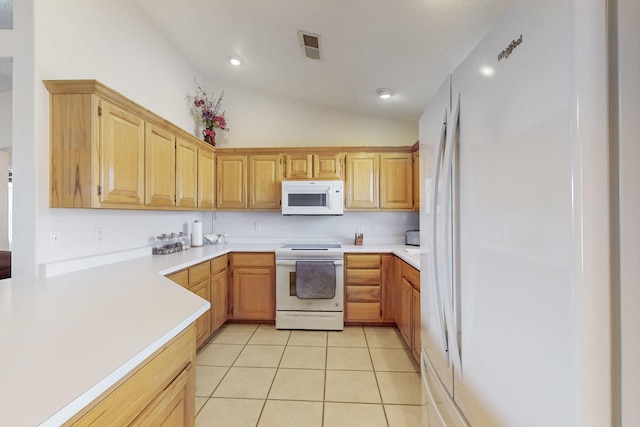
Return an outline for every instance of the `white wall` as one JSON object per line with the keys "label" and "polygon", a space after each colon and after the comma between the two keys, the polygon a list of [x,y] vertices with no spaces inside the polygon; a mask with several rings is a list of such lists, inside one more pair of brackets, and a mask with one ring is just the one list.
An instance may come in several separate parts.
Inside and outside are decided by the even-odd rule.
{"label": "white wall", "polygon": [[223,104],[230,129],[229,133],[219,132],[216,136],[216,145],[223,148],[232,147],[270,147],[323,146],[404,146],[413,145],[418,139],[418,123],[410,124],[390,120],[380,117],[363,115],[304,102],[238,86],[232,83],[219,80],[214,82],[207,82],[205,90],[218,94],[223,88],[225,92]]}
{"label": "white wall", "polygon": [[12,110],[12,96],[13,92],[11,91],[0,92],[0,149],[11,147],[12,143],[12,121],[13,117]]}

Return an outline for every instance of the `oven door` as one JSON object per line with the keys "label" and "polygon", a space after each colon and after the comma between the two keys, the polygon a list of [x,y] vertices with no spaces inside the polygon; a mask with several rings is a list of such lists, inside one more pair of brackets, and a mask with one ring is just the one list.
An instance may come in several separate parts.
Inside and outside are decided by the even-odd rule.
{"label": "oven door", "polygon": [[[281,311],[285,310],[294,311],[343,311],[344,299],[344,293],[343,260],[329,260],[334,263],[336,280],[336,290],[334,298],[328,299],[304,299],[298,298],[295,294],[296,264],[297,260],[276,260],[276,310]],[[316,260],[319,261],[329,261],[327,260]],[[308,258],[304,261],[310,261]]]}

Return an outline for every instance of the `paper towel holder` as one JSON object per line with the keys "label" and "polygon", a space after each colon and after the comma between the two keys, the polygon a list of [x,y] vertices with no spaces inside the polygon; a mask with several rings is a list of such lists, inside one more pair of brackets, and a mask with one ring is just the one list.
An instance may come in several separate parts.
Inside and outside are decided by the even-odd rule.
{"label": "paper towel holder", "polygon": [[194,247],[198,247],[203,246],[203,241],[202,224],[199,220],[195,220],[193,224],[192,230],[191,241],[191,246]]}

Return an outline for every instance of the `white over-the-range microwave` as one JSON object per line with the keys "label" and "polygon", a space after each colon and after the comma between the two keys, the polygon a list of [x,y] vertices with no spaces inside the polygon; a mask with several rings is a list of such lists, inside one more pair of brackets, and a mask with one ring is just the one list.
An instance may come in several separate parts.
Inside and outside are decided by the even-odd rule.
{"label": "white over-the-range microwave", "polygon": [[282,181],[282,215],[343,215],[344,200],[343,189],[344,186],[343,181],[316,181],[305,180],[301,181]]}

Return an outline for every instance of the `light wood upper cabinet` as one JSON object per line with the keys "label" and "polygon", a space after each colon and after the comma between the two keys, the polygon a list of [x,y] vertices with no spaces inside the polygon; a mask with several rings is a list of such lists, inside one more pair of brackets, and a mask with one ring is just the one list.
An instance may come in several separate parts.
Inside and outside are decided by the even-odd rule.
{"label": "light wood upper cabinet", "polygon": [[313,155],[308,153],[298,153],[294,154],[285,154],[285,164],[286,168],[285,173],[285,178],[292,180],[300,179],[301,180],[313,178]]}
{"label": "light wood upper cabinet", "polygon": [[382,153],[346,153],[345,204],[345,209],[352,210],[413,210],[413,160],[411,152],[386,152]]}
{"label": "light wood upper cabinet", "polygon": [[413,210],[413,158],[412,153],[382,153],[380,156],[380,200],[379,207],[382,209],[390,209]]}
{"label": "light wood upper cabinet", "polygon": [[198,150],[197,182],[198,194],[198,199],[197,208],[202,209],[213,210],[215,206],[214,201],[215,187],[214,183],[215,175],[215,167],[214,152],[211,150],[200,148]]}
{"label": "light wood upper cabinet", "polygon": [[198,160],[198,147],[195,145],[178,137],[176,145],[176,161],[175,165],[176,169],[176,206],[182,207],[197,208],[198,188],[198,174],[197,170]]}
{"label": "light wood upper cabinet", "polygon": [[378,188],[379,166],[379,155],[375,153],[351,153],[346,155],[345,204],[345,209],[365,210],[378,208]]}
{"label": "light wood upper cabinet", "polygon": [[249,209],[262,210],[280,210],[281,202],[282,162],[282,155],[278,154],[272,155],[261,155],[249,156],[249,166],[248,170],[249,178]]}
{"label": "light wood upper cabinet", "polygon": [[100,134],[100,178],[101,188],[99,192],[101,203],[127,204],[139,205],[143,204],[144,196],[144,145],[145,137],[143,120],[101,99],[99,108]]}
{"label": "light wood upper cabinet", "polygon": [[154,206],[171,207],[175,205],[175,135],[161,127],[151,124],[147,124],[145,132],[145,204],[149,206]]}
{"label": "light wood upper cabinet", "polygon": [[[176,210],[212,209],[213,165],[208,168],[210,180],[203,176],[203,194],[199,194],[197,153],[206,145],[202,141],[95,80],[51,80],[43,82],[50,93],[50,190],[49,205],[53,208],[98,208]],[[212,162],[212,149],[208,160]],[[180,143],[176,148],[176,137]],[[198,207],[199,196],[202,203]]]}
{"label": "light wood upper cabinet", "polygon": [[320,153],[316,154],[308,153],[285,154],[285,178],[289,180],[304,179],[333,180],[341,179],[343,166],[342,153]]}
{"label": "light wood upper cabinet", "polygon": [[247,209],[247,168],[248,156],[244,155],[222,155],[218,154],[216,157],[216,185],[217,189],[216,196],[216,207],[222,210]]}

